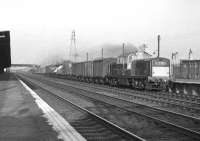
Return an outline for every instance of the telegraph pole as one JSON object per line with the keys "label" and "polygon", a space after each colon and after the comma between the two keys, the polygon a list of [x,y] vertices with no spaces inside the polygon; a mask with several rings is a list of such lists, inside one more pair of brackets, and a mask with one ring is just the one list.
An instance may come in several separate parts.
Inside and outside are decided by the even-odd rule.
{"label": "telegraph pole", "polygon": [[158,35],[158,56],[156,57],[160,57],[160,35]]}
{"label": "telegraph pole", "polygon": [[124,49],[125,47],[125,43],[122,44],[123,48],[122,46],[123,59],[123,63],[122,61],[123,65],[123,75],[124,73],[124,67],[125,57],[125,53]]}
{"label": "telegraph pole", "polygon": [[76,62],[77,53],[76,46],[76,36],[75,31],[74,29],[73,34],[72,32],[74,39],[73,37],[74,41],[73,39],[74,43],[74,61]]}
{"label": "telegraph pole", "polygon": [[191,57],[192,51],[190,47],[188,57],[189,59],[188,62],[188,77],[187,75],[188,79],[190,79],[190,61],[189,61],[190,59],[191,61]]}
{"label": "telegraph pole", "polygon": [[103,47],[101,51],[102,59],[103,61]]}
{"label": "telegraph pole", "polygon": [[69,54],[69,60],[72,61],[72,49],[73,41],[72,43],[73,39],[73,36],[71,35],[70,41]]}
{"label": "telegraph pole", "polygon": [[88,63],[88,51],[86,54],[86,60]]}
{"label": "telegraph pole", "polygon": [[86,74],[84,75],[88,76],[89,75],[88,72],[89,68],[87,67],[89,67],[88,60],[88,51],[86,54],[86,62],[87,60],[86,67],[86,73],[85,71]]}
{"label": "telegraph pole", "polygon": [[125,43],[123,43],[122,46],[123,46],[122,50],[123,56],[124,58],[125,52],[124,53]]}
{"label": "telegraph pole", "polygon": [[173,80],[174,77],[174,62],[173,61],[174,57],[174,53],[172,51],[171,60],[171,64],[170,62],[171,66],[171,76]]}
{"label": "telegraph pole", "polygon": [[188,57],[190,61],[191,59],[191,57],[192,51],[190,47]]}
{"label": "telegraph pole", "polygon": [[104,61],[103,58],[103,47],[101,51],[102,59],[102,72],[103,70]]}
{"label": "telegraph pole", "polygon": [[71,42],[70,55],[70,59],[72,55],[74,58],[74,62],[76,62],[76,59],[78,55],[77,56],[76,42],[76,37],[75,30],[73,30],[71,36]]}

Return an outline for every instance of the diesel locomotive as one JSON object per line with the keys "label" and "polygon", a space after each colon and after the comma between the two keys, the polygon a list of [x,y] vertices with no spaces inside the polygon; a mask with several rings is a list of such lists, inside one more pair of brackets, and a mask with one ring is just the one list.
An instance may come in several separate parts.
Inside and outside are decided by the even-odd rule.
{"label": "diesel locomotive", "polygon": [[108,77],[109,83],[110,85],[119,86],[124,86],[128,87],[141,89],[156,90],[162,90],[167,89],[168,85],[168,81],[170,76],[170,60],[166,58],[156,57],[157,58],[152,58],[135,60],[132,62],[131,69],[129,70],[125,69],[124,65],[122,64],[110,64],[110,74],[106,77]]}

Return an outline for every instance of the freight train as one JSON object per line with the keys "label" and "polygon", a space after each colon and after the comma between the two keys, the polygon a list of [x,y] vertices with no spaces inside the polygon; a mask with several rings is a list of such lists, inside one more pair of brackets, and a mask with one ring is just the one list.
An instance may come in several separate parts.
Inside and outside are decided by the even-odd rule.
{"label": "freight train", "polygon": [[[126,87],[135,89],[158,90],[168,90],[168,83],[170,76],[170,60],[166,58],[161,57],[157,57],[153,58],[138,59],[131,61],[131,66],[129,70],[127,66],[127,63],[123,64],[118,62],[116,58],[109,58],[99,59],[91,61],[79,62],[74,63],[68,62],[70,63],[66,66],[71,66],[69,67],[64,67],[68,69],[67,70],[65,69],[66,74],[65,72],[64,76],[61,72],[61,77],[67,78],[68,79],[81,81],[91,83],[103,84],[118,87]],[[55,73],[55,71],[48,71],[52,69],[53,68],[49,66],[47,66],[45,71],[47,74],[54,75],[58,76],[59,72]]]}
{"label": "freight train", "polygon": [[117,64],[117,59],[115,58],[107,58],[91,61],[72,63],[72,75],[69,75],[68,78],[71,78],[76,80],[83,81],[91,83],[106,84],[112,86],[121,86],[125,87],[141,89],[156,90],[164,90],[168,88],[168,82],[170,75],[170,60],[166,58],[158,57],[154,58],[141,59],[132,61],[131,68],[132,69],[127,70],[127,64]]}
{"label": "freight train", "polygon": [[8,31],[3,31],[1,32],[0,33],[0,73],[3,73],[5,68],[7,68],[11,66],[11,62],[10,47],[10,32]]}

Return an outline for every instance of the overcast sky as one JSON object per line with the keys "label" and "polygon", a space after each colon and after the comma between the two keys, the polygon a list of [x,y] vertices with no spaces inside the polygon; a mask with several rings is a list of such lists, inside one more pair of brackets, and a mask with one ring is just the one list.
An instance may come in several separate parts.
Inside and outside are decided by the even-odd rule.
{"label": "overcast sky", "polygon": [[130,43],[136,46],[138,46],[144,43],[148,46],[147,50],[151,53],[157,49],[157,35],[161,34],[161,56],[170,57],[172,52],[179,51],[179,58],[187,58],[189,48],[192,49],[194,58],[200,58],[200,0],[0,0],[0,30],[11,30],[12,63],[34,63],[38,64],[51,62],[52,60],[67,59],[69,54],[70,37],[73,29],[75,29],[77,36],[77,49],[80,56],[85,56],[86,52],[89,52],[91,58],[100,55],[100,50],[103,45],[108,44],[115,44]]}

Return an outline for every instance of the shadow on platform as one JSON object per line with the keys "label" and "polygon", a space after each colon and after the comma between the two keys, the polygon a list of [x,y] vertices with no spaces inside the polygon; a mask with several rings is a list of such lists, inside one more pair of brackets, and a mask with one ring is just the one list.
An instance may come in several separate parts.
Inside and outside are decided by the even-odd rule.
{"label": "shadow on platform", "polygon": [[13,75],[15,74],[9,73],[0,73],[0,81],[6,81],[13,80],[17,80],[15,76]]}

